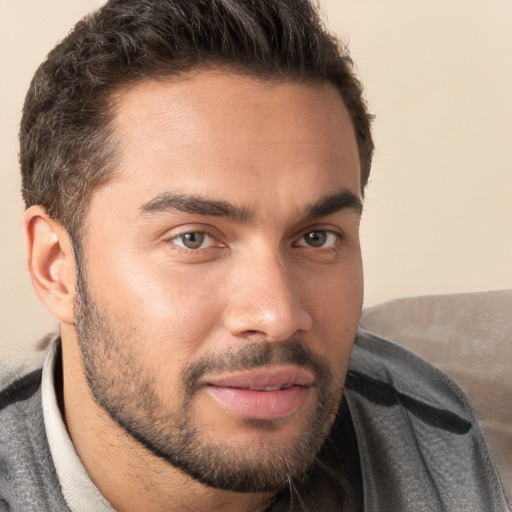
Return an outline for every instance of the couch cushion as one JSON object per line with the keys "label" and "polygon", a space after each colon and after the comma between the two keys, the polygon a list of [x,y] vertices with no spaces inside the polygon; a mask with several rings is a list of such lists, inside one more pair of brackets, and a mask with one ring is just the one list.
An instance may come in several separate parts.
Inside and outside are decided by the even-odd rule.
{"label": "couch cushion", "polygon": [[512,504],[512,290],[412,297],[397,299],[366,309],[363,313],[361,325],[364,329],[402,345],[447,373],[463,390],[471,402],[490,445],[491,451],[502,480],[508,500]]}

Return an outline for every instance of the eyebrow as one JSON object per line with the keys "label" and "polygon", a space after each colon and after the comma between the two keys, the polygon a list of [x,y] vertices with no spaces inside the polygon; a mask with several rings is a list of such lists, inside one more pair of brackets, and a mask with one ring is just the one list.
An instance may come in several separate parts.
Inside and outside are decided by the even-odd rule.
{"label": "eyebrow", "polygon": [[[141,206],[140,210],[142,214],[148,214],[165,212],[169,210],[175,210],[190,214],[228,218],[240,222],[247,223],[251,221],[254,216],[249,209],[232,204],[225,201],[206,199],[198,196],[183,194],[177,194],[165,191]],[[327,195],[306,208],[304,219],[326,216],[344,210],[353,210],[360,216],[364,205],[359,197],[345,188],[332,194]]]}
{"label": "eyebrow", "polygon": [[326,195],[316,202],[310,205],[306,210],[305,219],[326,216],[344,210],[353,210],[360,216],[363,210],[363,204],[361,199],[354,193],[346,189],[342,189],[332,194]]}
{"label": "eyebrow", "polygon": [[143,205],[140,208],[141,213],[146,214],[164,212],[170,210],[175,210],[191,214],[219,217],[223,217],[240,222],[249,222],[252,216],[249,210],[243,207],[239,207],[225,201],[205,199],[197,196],[182,194],[176,194],[168,192],[164,192]]}

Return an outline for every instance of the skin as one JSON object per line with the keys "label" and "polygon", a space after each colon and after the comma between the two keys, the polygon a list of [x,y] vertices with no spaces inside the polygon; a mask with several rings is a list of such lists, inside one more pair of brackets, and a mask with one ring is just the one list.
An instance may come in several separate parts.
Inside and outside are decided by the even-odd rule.
{"label": "skin", "polygon": [[[336,378],[333,387],[338,403],[361,312],[363,284],[359,236],[360,209],[352,202],[340,204],[340,194],[361,202],[358,151],[352,125],[340,95],[331,85],[259,81],[227,72],[199,71],[185,80],[145,81],[118,94],[114,126],[120,154],[113,179],[93,193],[82,243],[88,295],[122,341],[127,360],[151,379],[156,395],[171,416],[181,409],[183,370],[194,361],[213,355],[223,358],[249,345],[271,347],[295,340],[328,364]],[[93,482],[118,511],[262,510],[270,503],[272,492],[243,493],[222,491],[192,479],[133,439],[95,400],[88,385],[75,325],[76,267],[68,234],[37,205],[26,211],[25,226],[29,266],[36,291],[47,308],[60,320],[63,346],[63,407],[66,424],[76,449]],[[193,396],[187,411],[201,438],[222,447],[227,452],[250,461],[293,445],[304,438],[319,398],[318,386],[312,385],[292,411],[265,426],[252,424],[201,388]],[[243,215],[231,216],[186,212],[169,206],[169,198],[177,195],[224,202]],[[118,360],[101,363],[105,379],[123,383],[123,371]],[[185,248],[182,234],[209,233],[198,248]],[[332,195],[338,197],[336,208],[310,210]],[[326,435],[337,411],[333,408],[319,437]],[[325,241],[318,247],[308,234]],[[104,332],[93,341],[103,346]]]}

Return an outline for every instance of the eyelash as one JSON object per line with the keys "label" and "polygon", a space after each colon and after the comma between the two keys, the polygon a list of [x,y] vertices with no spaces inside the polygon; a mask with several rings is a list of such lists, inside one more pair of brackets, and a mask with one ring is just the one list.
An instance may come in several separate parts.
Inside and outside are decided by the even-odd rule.
{"label": "eyelash", "polygon": [[198,230],[194,231],[188,231],[177,235],[169,239],[170,243],[177,246],[182,250],[196,252],[202,250],[209,249],[210,247],[205,248],[201,247],[194,248],[186,247],[185,245],[177,244],[176,241],[179,240],[183,241],[183,238],[189,235],[200,235],[206,238],[210,239],[211,243],[215,241],[215,237],[212,233],[205,231]]}
{"label": "eyelash", "polygon": [[[311,249],[333,249],[343,237],[343,235],[332,230],[324,229],[313,229],[304,233],[297,239],[293,242],[293,247],[303,247]],[[215,241],[215,236],[211,233],[207,231],[195,230],[197,231],[189,231],[181,233],[169,239],[168,242],[184,251],[197,252],[201,250],[207,250],[213,247],[212,246],[206,247],[200,247],[205,240],[202,240],[198,247],[192,248],[183,244],[176,243],[177,239],[182,241],[188,235],[200,235],[210,240],[210,243]],[[306,243],[302,244],[300,242],[305,239],[306,235],[321,234],[325,235],[326,241],[330,241],[330,245],[322,245],[318,246],[310,245]],[[221,244],[219,248],[226,247]]]}
{"label": "eyelash", "polygon": [[[313,229],[303,234],[294,244],[294,246],[303,247],[314,249],[330,249],[334,247],[342,239],[342,235],[332,230],[324,229]],[[316,247],[311,245],[303,245],[298,242],[305,239],[308,235],[316,234],[320,234],[320,233],[324,235],[328,241],[330,238],[330,245],[324,245]]]}

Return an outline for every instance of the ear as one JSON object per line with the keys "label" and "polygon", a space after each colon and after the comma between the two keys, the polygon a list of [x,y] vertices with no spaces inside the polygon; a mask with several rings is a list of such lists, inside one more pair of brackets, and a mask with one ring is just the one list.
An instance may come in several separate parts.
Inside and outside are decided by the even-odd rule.
{"label": "ear", "polygon": [[74,320],[73,310],[76,279],[76,273],[74,253],[69,236],[63,226],[58,222],[50,218],[43,207],[36,205],[25,210],[23,223],[28,265],[33,286],[39,298],[48,311],[63,324],[73,324]]}

